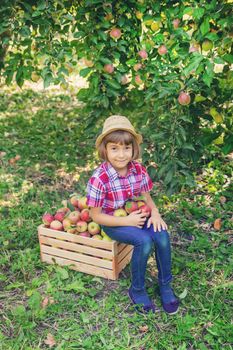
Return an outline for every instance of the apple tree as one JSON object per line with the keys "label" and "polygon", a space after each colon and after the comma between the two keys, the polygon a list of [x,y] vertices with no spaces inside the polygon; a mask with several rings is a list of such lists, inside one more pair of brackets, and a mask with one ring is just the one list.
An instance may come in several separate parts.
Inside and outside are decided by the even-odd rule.
{"label": "apple tree", "polygon": [[102,126],[103,119],[111,113],[121,113],[127,115],[144,136],[143,151],[143,159],[149,166],[150,175],[155,179],[163,181],[167,188],[171,191],[180,187],[193,184],[192,171],[198,168],[203,156],[208,157],[210,144],[225,154],[231,152],[233,147],[232,124],[232,106],[231,99],[233,83],[233,74],[231,68],[233,61],[231,50],[232,40],[232,30],[231,1],[172,1],[164,0],[160,1],[144,0],[114,1],[88,0],[74,1],[44,0],[8,1],[4,0],[1,9],[0,35],[1,39],[0,56],[1,82],[8,84],[15,80],[20,87],[27,80],[37,81],[43,79],[45,88],[51,84],[66,84],[66,78],[76,67],[80,67],[79,74],[88,80],[88,88],[77,90],[77,98],[85,103],[86,119],[86,131],[93,139]]}

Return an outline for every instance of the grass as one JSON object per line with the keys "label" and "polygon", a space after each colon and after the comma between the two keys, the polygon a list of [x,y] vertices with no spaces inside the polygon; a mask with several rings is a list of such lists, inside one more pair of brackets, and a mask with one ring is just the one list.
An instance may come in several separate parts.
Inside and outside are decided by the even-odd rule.
{"label": "grass", "polygon": [[[68,198],[72,192],[84,193],[86,182],[96,164],[93,152],[95,133],[90,129],[87,134],[85,129],[86,117],[82,115],[81,106],[72,95],[60,94],[37,93],[31,90],[24,90],[20,92],[10,91],[0,96],[0,115],[1,153],[1,157],[0,190],[1,196],[0,241],[1,245],[0,300],[1,325],[0,336],[0,349],[29,350],[52,348],[57,349],[105,349],[123,350],[128,349],[142,350],[171,349],[187,350],[196,349],[232,349],[232,207],[230,187],[230,179],[232,168],[228,158],[215,153],[196,177],[198,186],[191,191],[186,190],[169,198],[157,189],[153,194],[159,207],[170,227],[172,247],[174,287],[181,300],[180,312],[173,316],[167,316],[164,312],[154,315],[140,315],[135,313],[129,302],[127,292],[130,282],[130,271],[129,266],[122,272],[118,281],[110,281],[57,266],[41,264],[37,233],[37,227],[41,222],[41,216],[46,211],[60,206],[62,200]],[[146,279],[149,293],[160,307],[156,278],[155,261],[150,257]],[[214,221],[221,217],[221,229],[214,229]],[[17,162],[11,161],[17,154],[21,157]]]}

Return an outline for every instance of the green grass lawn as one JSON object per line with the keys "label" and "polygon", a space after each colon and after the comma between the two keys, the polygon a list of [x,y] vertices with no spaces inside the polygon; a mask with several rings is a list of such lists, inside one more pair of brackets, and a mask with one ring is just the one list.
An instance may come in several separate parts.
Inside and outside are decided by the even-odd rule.
{"label": "green grass lawn", "polygon": [[[52,349],[123,350],[127,349],[144,350],[233,349],[232,304],[232,209],[230,186],[230,178],[232,167],[228,158],[215,153],[196,177],[197,187],[189,191],[185,190],[169,198],[158,189],[153,193],[155,200],[170,227],[172,246],[174,285],[176,293],[181,299],[180,313],[169,317],[163,312],[153,315],[140,315],[134,312],[127,295],[127,290],[130,284],[130,271],[128,265],[122,273],[118,281],[111,281],[70,270],[62,267],[41,263],[37,233],[37,227],[41,222],[41,216],[47,210],[58,208],[62,200],[66,199],[74,192],[83,194],[88,179],[97,163],[93,155],[95,136],[92,130],[85,128],[88,121],[75,97],[64,94],[37,93],[29,90],[18,92],[1,93],[0,98],[1,171],[0,176],[0,233],[1,254],[0,291],[0,349]],[[150,296],[161,306],[158,294],[155,263],[151,256],[149,261],[146,281]],[[214,221],[221,217],[221,230],[214,229]],[[11,160],[17,155],[21,156],[17,162]]]}

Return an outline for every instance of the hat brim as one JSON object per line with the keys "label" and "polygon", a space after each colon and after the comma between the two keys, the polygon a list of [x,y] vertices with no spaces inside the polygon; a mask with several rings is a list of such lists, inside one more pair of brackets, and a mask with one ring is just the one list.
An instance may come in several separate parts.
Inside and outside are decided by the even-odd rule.
{"label": "hat brim", "polygon": [[104,137],[111,133],[111,132],[118,131],[123,130],[121,131],[126,131],[132,134],[135,138],[139,145],[140,144],[141,144],[143,140],[142,136],[139,134],[138,134],[130,129],[126,128],[122,128],[116,127],[118,128],[114,128],[105,132],[98,136],[95,143],[96,147],[98,147],[102,141]]}

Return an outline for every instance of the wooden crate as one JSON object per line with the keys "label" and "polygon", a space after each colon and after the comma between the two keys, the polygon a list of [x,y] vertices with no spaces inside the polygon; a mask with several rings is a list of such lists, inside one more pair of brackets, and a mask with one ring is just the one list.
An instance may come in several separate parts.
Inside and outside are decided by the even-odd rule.
{"label": "wooden crate", "polygon": [[43,225],[38,226],[38,234],[40,246],[41,260],[51,264],[55,263],[64,266],[69,266],[70,268],[81,272],[114,280],[118,279],[119,274],[131,260],[133,246],[113,241],[110,242],[92,239],[65,232],[57,231],[47,228]]}

